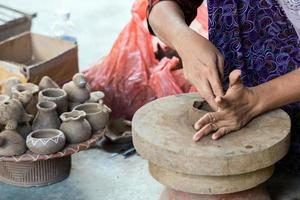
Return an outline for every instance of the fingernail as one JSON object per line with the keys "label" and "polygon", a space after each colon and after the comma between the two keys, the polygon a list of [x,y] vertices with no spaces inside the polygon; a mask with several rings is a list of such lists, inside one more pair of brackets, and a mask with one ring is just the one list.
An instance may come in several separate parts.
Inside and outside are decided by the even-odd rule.
{"label": "fingernail", "polygon": [[199,125],[195,124],[194,125],[194,129],[197,130],[200,128]]}
{"label": "fingernail", "polygon": [[217,135],[214,135],[213,133],[212,138],[213,140],[217,140],[218,139]]}
{"label": "fingernail", "polygon": [[194,135],[193,138],[194,141],[198,141],[199,140],[199,136],[198,135]]}

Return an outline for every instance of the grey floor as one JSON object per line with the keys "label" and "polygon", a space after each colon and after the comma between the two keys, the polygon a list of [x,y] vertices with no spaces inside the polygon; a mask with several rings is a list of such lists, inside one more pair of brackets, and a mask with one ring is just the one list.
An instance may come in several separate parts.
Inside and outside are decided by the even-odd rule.
{"label": "grey floor", "polygon": [[[109,200],[157,200],[163,187],[158,183],[152,179],[147,170],[147,162],[138,156],[135,156],[125,159],[121,156],[111,158],[111,154],[105,152],[100,149],[94,149],[82,152],[73,156],[71,173],[70,177],[63,182],[45,187],[37,188],[19,188],[0,183],[0,200]],[[0,0],[0,4],[9,5],[27,12],[37,12],[38,16],[34,21],[32,28],[33,32],[49,35],[51,34],[51,27],[55,17],[55,10],[62,8],[67,8],[71,11],[73,20],[77,28],[77,36],[79,43],[79,51],[80,67],[82,71],[108,53],[112,45],[118,34],[130,18],[130,10],[133,0],[116,0],[112,1],[102,0],[40,0]],[[300,200],[300,177],[277,172],[268,184],[270,192],[275,200]]]}

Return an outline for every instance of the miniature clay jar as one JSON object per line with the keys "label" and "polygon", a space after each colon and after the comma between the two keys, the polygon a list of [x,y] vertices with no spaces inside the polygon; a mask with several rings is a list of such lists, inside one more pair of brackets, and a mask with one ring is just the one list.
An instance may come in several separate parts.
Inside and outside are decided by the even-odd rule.
{"label": "miniature clay jar", "polygon": [[102,105],[98,103],[85,103],[75,107],[74,110],[83,111],[86,113],[86,118],[90,124],[92,128],[93,133],[102,129],[107,125],[109,118],[109,112],[111,112],[111,111],[106,105]]}
{"label": "miniature clay jar", "polygon": [[83,142],[91,138],[92,134],[92,130],[90,125],[88,121],[85,119],[86,115],[85,111],[81,111],[73,110],[72,112],[68,112],[64,113],[60,116],[61,120],[63,121],[60,127],[60,129],[65,135],[69,143],[78,143]]}
{"label": "miniature clay jar", "polygon": [[31,121],[33,117],[32,115],[27,114],[22,104],[22,103],[15,99],[8,99],[0,101],[0,124],[5,125],[5,129],[7,129],[12,130],[17,128],[19,122],[20,123],[26,123]]}
{"label": "miniature clay jar", "polygon": [[22,84],[18,84],[13,87],[12,87],[11,91],[12,93],[12,97],[19,100],[23,105],[24,106],[26,111],[30,114],[35,115],[37,111],[36,106],[37,101],[38,103],[38,98],[37,96],[39,91],[39,87],[36,85],[32,83],[24,83]]}
{"label": "miniature clay jar", "polygon": [[39,87],[41,91],[42,90],[49,88],[59,88],[58,84],[54,81],[48,76],[44,76],[39,83]]}
{"label": "miniature clay jar", "polygon": [[55,153],[59,151],[65,146],[66,140],[64,133],[59,130],[55,129],[41,129],[32,132],[27,136],[26,140],[26,144],[29,149],[33,152],[37,154],[50,154]]}
{"label": "miniature clay jar", "polygon": [[68,99],[67,94],[64,90],[57,88],[48,88],[39,92],[38,100],[41,101],[51,101],[55,103],[56,103],[57,107],[57,111],[59,115],[67,111],[68,107]]}
{"label": "miniature clay jar", "polygon": [[73,109],[69,107],[78,105],[85,102],[89,99],[90,99],[90,90],[86,79],[84,75],[80,73],[78,73],[74,75],[72,81],[69,82],[63,85],[63,90],[65,90],[68,95],[68,99],[70,103],[68,108]]}
{"label": "miniature clay jar", "polygon": [[12,87],[16,85],[21,83],[19,79],[16,77],[12,77],[4,81],[3,82],[1,85],[2,94],[4,94],[10,96],[12,95],[11,91]]}
{"label": "miniature clay jar", "polygon": [[3,156],[14,156],[21,155],[26,151],[25,140],[25,139],[16,132],[12,130],[4,130],[4,131],[0,133],[0,155]]}
{"label": "miniature clay jar", "polygon": [[90,99],[86,102],[93,103],[98,103],[103,100],[103,99],[105,96],[105,94],[103,92],[99,91],[94,91],[96,92],[91,92]]}
{"label": "miniature clay jar", "polygon": [[59,128],[61,123],[58,117],[57,111],[56,110],[57,106],[54,102],[48,101],[42,101],[37,104],[38,112],[34,120],[33,121],[32,128],[33,130],[44,129],[57,129]]}

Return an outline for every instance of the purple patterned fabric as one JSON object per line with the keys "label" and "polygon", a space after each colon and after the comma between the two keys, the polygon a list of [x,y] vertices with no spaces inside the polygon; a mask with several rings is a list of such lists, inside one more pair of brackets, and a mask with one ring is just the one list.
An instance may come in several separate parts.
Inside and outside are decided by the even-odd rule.
{"label": "purple patterned fabric", "polygon": [[[228,84],[228,77],[230,72],[235,69],[241,69],[242,73],[242,78],[246,86],[255,86],[263,83],[294,70],[300,67],[300,43],[296,32],[293,26],[286,16],[276,0],[238,0],[226,0],[222,1],[218,0],[208,0],[209,24],[209,37],[212,42],[225,56],[225,77],[227,77],[224,83],[226,88]],[[294,111],[300,111],[300,103],[295,103],[284,108],[289,114],[293,115]]]}

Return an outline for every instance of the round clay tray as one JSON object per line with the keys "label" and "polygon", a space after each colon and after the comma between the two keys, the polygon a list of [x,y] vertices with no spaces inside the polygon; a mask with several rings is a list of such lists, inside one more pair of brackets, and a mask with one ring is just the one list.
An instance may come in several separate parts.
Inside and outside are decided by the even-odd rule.
{"label": "round clay tray", "polygon": [[0,157],[0,161],[18,162],[29,161],[34,161],[47,160],[51,159],[64,157],[69,156],[80,151],[88,149],[95,145],[97,141],[103,137],[105,133],[106,129],[105,129],[93,134],[93,136],[88,140],[84,142],[75,144],[67,144],[65,148],[58,152],[53,154],[45,155],[36,154],[32,152],[29,150],[26,151],[26,153],[20,156],[3,157]]}
{"label": "round clay tray", "polygon": [[71,155],[80,151],[88,149],[94,146],[98,140],[104,136],[106,130],[105,129],[96,133],[88,140],[84,142],[76,144],[70,144],[65,147],[62,151],[52,154],[48,155],[43,155],[35,154],[29,150],[24,154],[20,156],[4,157],[0,157],[0,181],[9,184],[17,186],[25,187],[40,186],[44,186],[59,182],[63,180],[69,176],[71,168]]}

